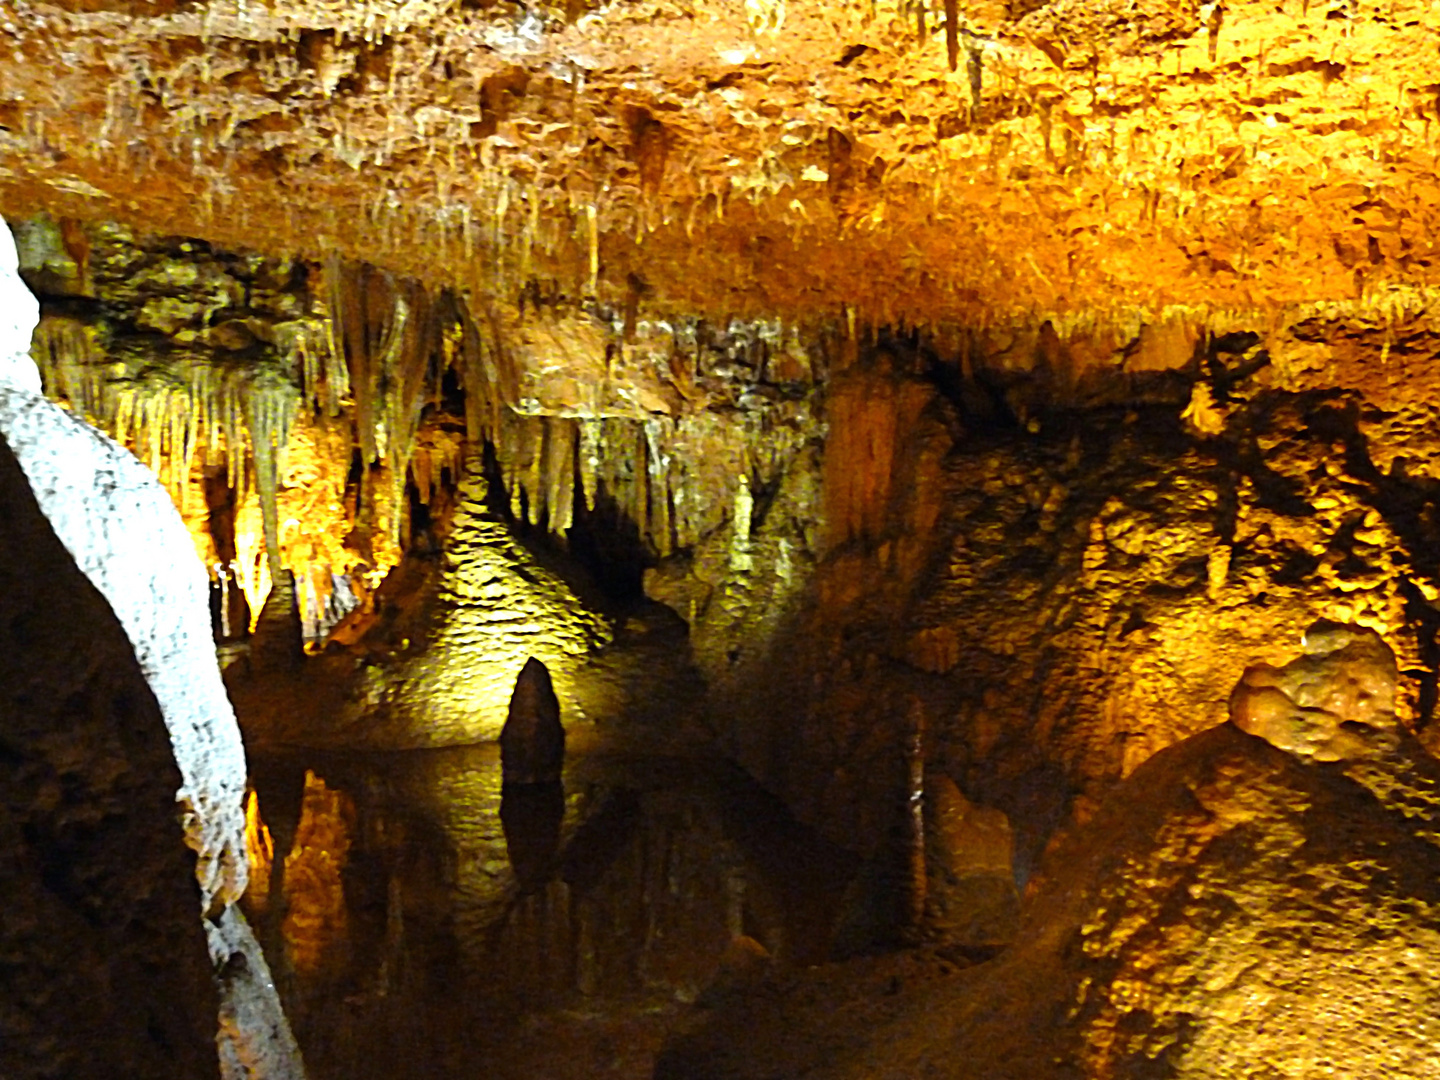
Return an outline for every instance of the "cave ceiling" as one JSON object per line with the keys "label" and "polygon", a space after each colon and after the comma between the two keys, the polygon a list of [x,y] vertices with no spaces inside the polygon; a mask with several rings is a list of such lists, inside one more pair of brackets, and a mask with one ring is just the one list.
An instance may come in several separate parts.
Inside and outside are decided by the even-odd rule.
{"label": "cave ceiling", "polygon": [[1203,5],[1177,0],[1060,0],[1032,10],[985,0],[882,0],[804,5],[778,0],[625,0],[613,3],[323,2],[319,0],[66,0],[56,5],[5,0],[0,7],[0,210],[107,220],[279,254],[356,257],[430,283],[513,296],[534,280],[568,296],[668,313],[921,325],[1099,319],[1188,312],[1300,314],[1320,308],[1392,318],[1424,308],[1440,275],[1434,248],[1440,200],[1435,141],[1440,130],[1440,21],[1426,0],[1239,0]]}

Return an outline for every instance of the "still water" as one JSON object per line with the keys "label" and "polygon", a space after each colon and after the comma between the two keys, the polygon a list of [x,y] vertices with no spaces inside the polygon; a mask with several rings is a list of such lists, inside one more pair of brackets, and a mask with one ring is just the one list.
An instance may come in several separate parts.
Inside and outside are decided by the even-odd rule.
{"label": "still water", "polygon": [[366,1078],[647,1077],[665,1032],[758,968],[801,965],[825,960],[855,860],[792,820],[778,802],[717,756],[621,752],[598,741],[576,747],[573,740],[562,786],[502,790],[498,748],[492,744],[443,750],[379,753],[275,753],[253,760],[252,844],[258,869],[246,903],[266,949],[312,1075],[319,1080]]}

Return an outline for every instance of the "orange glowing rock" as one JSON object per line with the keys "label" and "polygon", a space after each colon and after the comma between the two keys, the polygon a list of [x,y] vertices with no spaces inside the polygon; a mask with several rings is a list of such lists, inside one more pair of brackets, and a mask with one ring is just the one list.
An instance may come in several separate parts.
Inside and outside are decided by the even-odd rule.
{"label": "orange glowing rock", "polygon": [[1259,663],[1246,670],[1230,699],[1231,720],[1236,726],[1292,754],[1321,762],[1357,760],[1395,749],[1396,742],[1395,687],[1397,672],[1393,653],[1375,631],[1321,621],[1310,628],[1303,638],[1304,655],[1281,668]]}

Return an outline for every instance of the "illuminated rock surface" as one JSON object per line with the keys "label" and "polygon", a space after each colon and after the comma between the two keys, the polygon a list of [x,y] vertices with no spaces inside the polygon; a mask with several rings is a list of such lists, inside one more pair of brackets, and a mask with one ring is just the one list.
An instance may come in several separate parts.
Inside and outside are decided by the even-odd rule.
{"label": "illuminated rock surface", "polygon": [[[201,916],[221,992],[219,1043],[223,1076],[301,1077],[303,1069],[257,944],[235,905],[246,884],[243,808],[245,761],[239,730],[216,665],[211,640],[206,582],[187,531],[156,477],[122,448],[26,386],[27,355],[12,354],[0,362],[0,431],[19,463],[52,530],[120,621],[164,720],[182,780],[174,794],[186,844],[196,853],[195,873],[200,887],[196,915]],[[15,269],[15,252],[7,230],[0,240],[0,300],[20,318],[34,305]]]}
{"label": "illuminated rock surface", "polygon": [[[1440,929],[1440,853],[1434,831],[1440,808],[1440,766],[1409,737],[1397,734],[1393,749],[1350,764],[1313,765],[1308,747],[1291,756],[1229,726],[1206,731],[1156,755],[1113,792],[1097,814],[1048,853],[1044,876],[1033,885],[1016,946],[997,960],[955,974],[936,958],[876,961],[877,974],[844,978],[828,968],[779,980],[672,1046],[657,1078],[798,1075],[825,1077],[1185,1077],[1440,1075],[1431,1047],[1440,1023],[1440,983],[1427,959]],[[1330,691],[1344,693],[1345,668],[1332,661]]]}
{"label": "illuminated rock surface", "polygon": [[1307,631],[1304,641],[1306,655],[1279,669],[1262,664],[1248,669],[1231,697],[1231,718],[1236,726],[1294,755],[1323,762],[1364,760],[1394,750],[1398,727],[1394,712],[1395,670],[1393,655],[1374,631],[1357,632],[1347,627],[1330,627],[1320,624]]}
{"label": "illuminated rock surface", "polygon": [[381,745],[443,745],[497,738],[503,726],[515,679],[529,657],[538,657],[553,671],[566,715],[584,717],[574,704],[572,674],[611,634],[607,622],[578,596],[563,576],[541,563],[487,504],[488,484],[477,463],[459,489],[453,530],[441,568],[412,564],[417,583],[399,622],[383,627],[384,662],[360,669],[351,707],[359,725],[354,737]]}

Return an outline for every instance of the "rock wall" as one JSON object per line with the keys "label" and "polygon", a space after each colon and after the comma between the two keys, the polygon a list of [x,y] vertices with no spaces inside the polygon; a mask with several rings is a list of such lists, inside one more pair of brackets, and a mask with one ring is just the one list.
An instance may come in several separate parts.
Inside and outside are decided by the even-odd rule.
{"label": "rock wall", "polygon": [[0,988],[0,1074],[10,1080],[136,1076],[190,1080],[218,1075],[214,1038],[217,998],[198,909],[194,857],[186,851],[173,800],[181,782],[160,711],[119,622],[101,595],[76,566],[43,516],[11,451],[0,439],[0,642],[8,672],[0,682],[0,893],[4,898],[0,954],[7,972]]}
{"label": "rock wall", "polygon": [[232,907],[246,886],[243,799],[246,769],[239,730],[218,672],[209,628],[208,585],[184,525],[155,476],[118,445],[39,395],[22,341],[25,320],[35,304],[16,274],[16,252],[7,230],[0,230],[0,291],[15,319],[7,321],[9,351],[0,357],[0,430],[26,475],[39,506],[78,567],[106,599],[124,629],[163,716],[182,778],[177,792],[186,841],[195,853],[202,911],[216,967],[250,974],[221,982],[227,994],[251,995],[249,1006],[270,1017],[264,1026],[245,1030],[226,1027],[221,1059],[264,1063],[267,1077],[300,1076],[302,1069],[253,937]]}
{"label": "rock wall", "polygon": [[[1028,876],[1058,825],[1088,817],[1110,789],[1156,752],[1223,718],[1235,669],[1253,660],[1274,661],[1319,617],[1377,630],[1399,658],[1398,712],[1405,724],[1429,740],[1436,692],[1440,522],[1428,375],[1418,360],[1434,337],[1424,319],[1386,326],[1338,317],[1273,330],[1194,339],[1189,366],[1077,390],[985,366],[983,356],[954,366],[896,346],[864,355],[826,387],[829,438],[804,475],[824,479],[820,498],[757,519],[749,544],[770,553],[715,594],[724,604],[698,608],[691,643],[713,692],[713,722],[752,771],[836,839],[868,850],[883,842],[906,795],[902,752],[916,702],[924,715],[926,764],[951,777],[970,800],[1005,811],[1014,826],[1017,875]],[[651,575],[652,594],[682,609],[692,600],[674,586],[721,559],[718,539]],[[752,585],[776,577],[777,544],[810,535],[804,580],[780,593]]]}
{"label": "rock wall", "polygon": [[[1440,1025],[1440,979],[1427,960],[1440,927],[1440,849],[1436,842],[1440,764],[1398,726],[1384,705],[1395,670],[1374,632],[1348,629],[1326,641],[1312,632],[1303,659],[1269,675],[1290,690],[1326,706],[1307,715],[1317,732],[1342,721],[1372,734],[1346,760],[1317,765],[1312,743],[1270,729],[1262,739],[1224,723],[1164,749],[1112,790],[1097,814],[1054,848],[1043,876],[1034,882],[1015,946],[993,961],[954,971],[954,958],[897,957],[868,968],[817,969],[706,1019],[665,1054],[655,1076],[718,1079],[784,1075],[841,1078],[919,1076],[1005,1080],[1353,1076],[1440,1077],[1431,1047]],[[835,993],[836,983],[885,986],[868,995]],[[1241,687],[1243,698],[1256,684],[1252,670]],[[1233,719],[1249,723],[1244,701]]]}

